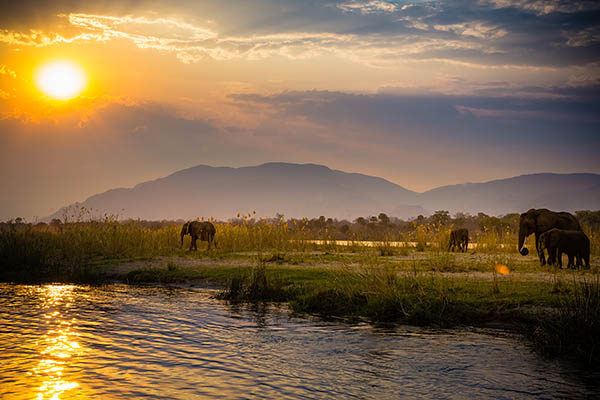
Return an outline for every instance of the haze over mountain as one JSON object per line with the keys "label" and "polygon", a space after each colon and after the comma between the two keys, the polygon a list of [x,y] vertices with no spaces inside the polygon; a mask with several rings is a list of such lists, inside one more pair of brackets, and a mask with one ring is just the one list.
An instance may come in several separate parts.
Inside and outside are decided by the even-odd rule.
{"label": "haze over mountain", "polygon": [[132,188],[119,188],[92,196],[82,203],[77,203],[61,209],[47,219],[72,215],[76,208],[82,206],[94,210],[92,215],[112,214],[124,218],[138,218],[150,220],[175,219],[190,219],[202,216],[225,220],[255,210],[257,216],[274,216],[277,212],[288,217],[317,217],[321,215],[342,219],[354,219],[360,216],[376,215],[381,212],[405,219],[442,210],[471,213],[484,212],[492,216],[542,207],[558,210],[572,211],[586,209],[598,209],[600,204],[600,174],[533,174],[481,183],[470,183],[440,187],[423,193],[414,192],[379,177],[333,170],[325,166],[312,164],[268,163],[257,166],[236,168],[201,165],[176,172],[166,177],[141,183]]}
{"label": "haze over mountain", "polygon": [[600,175],[583,173],[569,174],[538,173],[480,183],[469,183],[456,185],[444,186],[430,190],[419,195],[417,203],[429,211],[443,209],[453,213],[461,211],[472,213],[483,212],[490,215],[500,215],[517,212],[523,212],[531,208],[546,208],[559,211],[595,210],[600,208]]}

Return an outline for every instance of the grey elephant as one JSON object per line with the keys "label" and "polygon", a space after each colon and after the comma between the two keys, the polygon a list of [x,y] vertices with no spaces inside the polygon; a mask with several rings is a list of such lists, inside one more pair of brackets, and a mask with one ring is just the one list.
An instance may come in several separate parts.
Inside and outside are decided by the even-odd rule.
{"label": "grey elephant", "polygon": [[544,252],[539,249],[539,237],[542,233],[554,228],[581,231],[581,227],[577,219],[571,214],[567,212],[556,212],[546,209],[530,209],[525,213],[521,213],[520,218],[518,240],[518,249],[521,255],[526,255],[530,252],[524,245],[526,237],[532,234],[535,234],[535,243],[541,265],[545,265],[546,263]]}
{"label": "grey elephant", "polygon": [[211,244],[214,243],[216,249],[217,245],[214,241],[216,230],[213,224],[209,222],[192,221],[190,222],[186,222],[183,226],[180,234],[181,238],[181,247],[183,247],[183,243],[184,237],[188,233],[191,237],[191,241],[190,250],[197,250],[197,245],[196,243],[199,238],[202,241],[207,241],[209,251],[211,248]]}
{"label": "grey elephant", "polygon": [[448,251],[453,251],[456,247],[459,251],[466,252],[468,251],[469,234],[468,230],[463,228],[463,229],[452,230],[450,234],[450,239],[449,244]]}
{"label": "grey elephant", "polygon": [[586,269],[589,269],[590,245],[589,239],[584,232],[575,230],[563,230],[554,228],[540,234],[538,251],[542,252],[546,249],[548,252],[548,264],[551,265],[555,264],[562,268],[562,253],[568,254],[568,268],[582,267],[584,260]]}

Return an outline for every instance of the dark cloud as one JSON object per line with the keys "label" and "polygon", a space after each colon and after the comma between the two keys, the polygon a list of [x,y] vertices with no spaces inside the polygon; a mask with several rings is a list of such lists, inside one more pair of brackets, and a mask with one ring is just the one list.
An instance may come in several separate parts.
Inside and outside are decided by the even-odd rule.
{"label": "dark cloud", "polygon": [[25,31],[29,29],[37,29],[44,28],[62,21],[57,18],[58,15],[63,14],[83,12],[94,13],[113,13],[117,15],[125,15],[136,11],[142,6],[149,7],[153,5],[157,5],[159,1],[139,0],[108,0],[104,1],[84,0],[21,0],[17,1],[4,1],[0,2],[0,28],[5,29],[13,29],[19,31]]}
{"label": "dark cloud", "polygon": [[243,106],[246,102],[261,103],[277,111],[282,120],[301,117],[325,126],[361,126],[372,135],[399,135],[435,141],[465,141],[466,145],[492,144],[500,146],[516,143],[533,145],[542,142],[549,146],[561,144],[568,140],[572,142],[571,147],[587,151],[590,145],[597,146],[600,142],[597,128],[600,121],[597,111],[600,105],[600,87],[582,88],[523,88],[529,94],[535,93],[538,97],[490,96],[495,91],[489,90],[488,95],[454,96],[437,94],[407,95],[384,93],[365,95],[336,92],[285,92],[270,96],[245,94],[230,96]]}

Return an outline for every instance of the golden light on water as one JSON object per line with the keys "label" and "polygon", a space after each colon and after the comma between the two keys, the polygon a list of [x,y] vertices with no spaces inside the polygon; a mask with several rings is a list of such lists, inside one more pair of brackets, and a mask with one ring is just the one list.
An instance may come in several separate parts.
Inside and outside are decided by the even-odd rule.
{"label": "golden light on water", "polygon": [[502,275],[506,275],[510,273],[509,267],[503,264],[496,264],[495,267],[495,271],[500,274]]}
{"label": "golden light on water", "polygon": [[38,88],[44,93],[53,99],[62,100],[68,100],[77,97],[85,88],[87,81],[85,74],[81,68],[76,64],[70,61],[61,60],[48,63],[43,66],[37,71],[35,81]]}
{"label": "golden light on water", "polygon": [[44,336],[40,354],[42,358],[29,374],[40,378],[42,382],[38,389],[37,400],[58,400],[62,398],[73,398],[72,393],[65,393],[71,390],[77,388],[79,384],[63,376],[65,369],[71,361],[72,357],[78,355],[82,348],[77,341],[78,335],[72,328],[74,320],[65,319],[61,312],[53,308],[62,305],[68,305],[72,298],[72,292],[73,286],[67,285],[50,285],[41,288],[44,307],[48,307],[48,311],[44,316],[47,324],[51,326]]}

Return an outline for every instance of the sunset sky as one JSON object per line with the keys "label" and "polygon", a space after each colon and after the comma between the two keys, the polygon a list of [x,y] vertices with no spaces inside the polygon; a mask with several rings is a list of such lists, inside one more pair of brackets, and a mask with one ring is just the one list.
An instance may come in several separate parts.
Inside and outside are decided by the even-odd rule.
{"label": "sunset sky", "polygon": [[[600,2],[559,0],[397,1],[370,0],[174,1],[2,1],[0,10],[0,219],[45,217],[65,205],[116,187],[127,187],[199,164],[238,167],[274,161],[323,164],[335,169],[377,175],[412,190],[422,191],[441,185],[494,179],[535,172],[600,172]],[[76,66],[84,75],[83,91],[68,99],[55,99],[37,80],[43,67],[58,60]]]}

